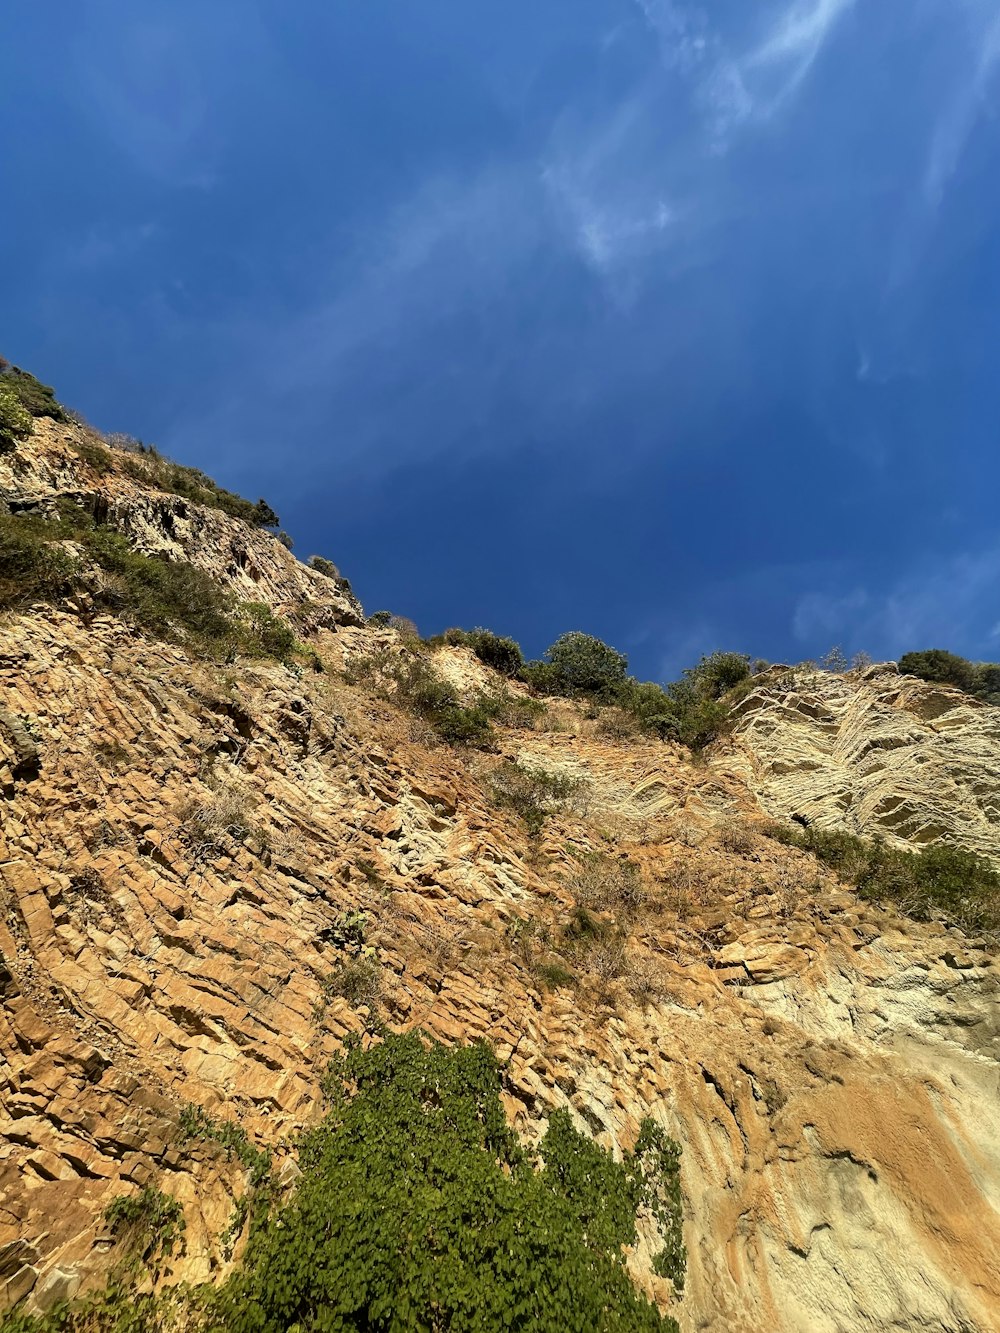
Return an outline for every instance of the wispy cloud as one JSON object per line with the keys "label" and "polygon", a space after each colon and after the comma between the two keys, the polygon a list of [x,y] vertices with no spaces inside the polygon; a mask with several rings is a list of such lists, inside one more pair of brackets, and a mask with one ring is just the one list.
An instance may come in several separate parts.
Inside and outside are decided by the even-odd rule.
{"label": "wispy cloud", "polygon": [[845,590],[809,592],[800,597],[794,610],[792,627],[795,638],[815,652],[836,641],[854,651],[863,649],[881,657],[895,657],[908,650],[939,646],[975,652],[974,644],[998,638],[996,589],[1000,580],[1000,546],[942,557],[899,578],[892,586],[882,589],[861,585]]}
{"label": "wispy cloud", "polygon": [[974,25],[971,34],[972,55],[971,68],[963,71],[955,92],[940,115],[932,134],[923,184],[924,201],[933,209],[940,203],[948,183],[954,174],[968,139],[986,105],[986,99],[1000,56],[1000,15],[991,3],[992,17]]}
{"label": "wispy cloud", "polygon": [[743,61],[744,71],[777,72],[778,82],[771,92],[767,107],[769,113],[782,104],[789,95],[797,89],[811,69],[837,22],[845,12],[853,6],[855,0],[800,0],[779,14],[772,27],[758,47],[750,52]]}

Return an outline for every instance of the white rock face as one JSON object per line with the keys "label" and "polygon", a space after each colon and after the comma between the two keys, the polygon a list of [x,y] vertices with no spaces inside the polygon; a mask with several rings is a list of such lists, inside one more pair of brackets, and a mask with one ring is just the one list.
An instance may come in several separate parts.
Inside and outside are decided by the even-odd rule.
{"label": "white rock face", "polygon": [[901,847],[947,841],[998,860],[1000,855],[1000,709],[978,702],[958,690],[899,675],[893,663],[844,676],[815,671],[791,673],[777,667],[761,675],[755,689],[740,705],[732,761],[768,814],[785,819],[797,813],[821,828],[843,828],[868,836],[879,834]]}

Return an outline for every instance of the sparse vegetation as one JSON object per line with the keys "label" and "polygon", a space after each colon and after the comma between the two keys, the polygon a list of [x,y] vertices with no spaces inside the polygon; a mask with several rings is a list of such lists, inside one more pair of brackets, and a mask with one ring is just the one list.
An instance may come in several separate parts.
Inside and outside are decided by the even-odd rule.
{"label": "sparse vegetation", "polygon": [[595,851],[582,858],[572,875],[567,879],[566,886],[579,905],[592,911],[616,913],[626,919],[634,917],[647,900],[638,865],[623,856],[611,856]]}
{"label": "sparse vegetation", "polygon": [[935,844],[914,852],[893,848],[878,839],[864,839],[844,831],[832,831],[773,824],[765,831],[781,842],[813,853],[847,882],[853,884],[864,899],[879,904],[891,902],[903,912],[921,921],[939,913],[966,929],[994,929],[1000,925],[1000,874],[981,856],[947,844]]}
{"label": "sparse vegetation", "polygon": [[147,1186],[137,1195],[119,1196],[111,1201],[104,1213],[105,1220],[113,1234],[125,1247],[131,1262],[148,1264],[161,1255],[170,1255],[185,1229],[183,1212],[178,1201],[152,1186]]}
{"label": "sparse vegetation", "polygon": [[225,1150],[227,1158],[238,1160],[247,1172],[251,1189],[257,1189],[266,1182],[271,1172],[272,1158],[269,1150],[257,1148],[252,1142],[243,1126],[234,1121],[221,1119],[212,1115],[199,1106],[190,1103],[182,1108],[178,1123],[182,1142],[197,1140],[216,1143]]}
{"label": "sparse vegetation", "polygon": [[490,775],[489,785],[493,803],[499,807],[511,810],[519,816],[530,836],[536,837],[540,834],[548,817],[564,807],[568,801],[582,790],[585,784],[581,779],[512,761],[506,761]]}
{"label": "sparse vegetation", "polygon": [[204,797],[191,796],[184,801],[178,811],[180,833],[195,860],[199,861],[222,855],[234,844],[243,844],[256,829],[250,817],[250,807],[248,795],[242,787],[230,786],[215,791]]}
{"label": "sparse vegetation", "polygon": [[255,527],[277,529],[280,525],[279,517],[264,499],[252,502],[220,486],[199,469],[176,463],[160,454],[155,446],[142,446],[140,453],[130,453],[119,461],[120,467],[135,479],[160,490],[178,495],[195,503],[218,509],[230,516],[242,520]]}
{"label": "sparse vegetation", "polygon": [[352,1008],[366,1007],[373,1012],[378,1007],[382,993],[382,978],[381,969],[375,958],[364,957],[349,957],[338,963],[322,984],[322,998],[315,1017],[321,1018],[331,1000],[336,997],[343,997]]}
{"label": "sparse vegetation", "polygon": [[458,688],[438,674],[425,657],[408,649],[400,653],[386,644],[372,653],[355,659],[344,674],[349,682],[369,685],[427,724],[435,736],[449,744],[488,749],[495,743],[492,720],[497,714],[498,703],[493,696],[481,695],[465,704]]}

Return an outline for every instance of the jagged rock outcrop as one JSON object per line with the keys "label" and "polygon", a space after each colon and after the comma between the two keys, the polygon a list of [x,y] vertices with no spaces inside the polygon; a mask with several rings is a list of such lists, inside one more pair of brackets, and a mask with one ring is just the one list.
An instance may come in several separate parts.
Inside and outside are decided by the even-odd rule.
{"label": "jagged rock outcrop", "polygon": [[[860,736],[862,728],[911,727],[929,757],[901,769],[918,834],[944,816],[935,791],[919,824],[922,767],[983,779],[993,712],[962,702],[921,721],[918,687],[882,671],[857,682],[823,678],[817,687],[837,729],[762,693],[748,702],[731,751],[697,767],[676,747],[649,741],[622,746],[600,739],[579,710],[556,730],[501,730],[500,755],[474,755],[433,744],[393,706],[344,680],[336,668],[383,641],[343,609],[309,638],[328,667],[322,674],[258,660],[218,666],[134,632],[114,618],[42,608],[0,624],[0,761],[0,1051],[0,1290],[37,1308],[100,1282],[113,1254],[101,1212],[112,1197],[152,1181],[183,1203],[189,1229],[169,1275],[201,1280],[227,1271],[222,1236],[246,1175],[217,1145],[182,1138],[177,1121],[187,1101],[242,1123],[255,1142],[275,1144],[319,1113],[318,1077],[336,1044],[365,1017],[327,985],[339,958],[335,924],[345,909],[365,909],[380,962],[385,1018],[396,1027],[418,1024],[446,1040],[487,1036],[507,1063],[506,1106],[519,1130],[537,1134],[549,1109],[563,1104],[604,1143],[629,1143],[647,1113],[682,1142],[689,1276],[685,1296],[671,1305],[684,1329],[730,1333],[1000,1330],[1000,971],[991,951],[942,924],[917,925],[861,902],[806,854],[763,837],[758,807],[835,819],[837,782],[858,782],[846,819],[889,793],[897,745],[854,777],[846,758],[821,788],[817,769],[778,772],[813,735]],[[579,975],[577,986],[541,984],[513,926],[523,919],[560,927],[573,903],[572,877],[585,852],[630,857],[641,869],[647,900],[628,923],[626,966]],[[183,539],[157,528],[157,496],[128,500],[133,480],[99,478],[146,548],[188,552],[206,523],[226,525],[204,567],[246,589],[229,568],[228,543],[251,542],[255,596],[279,610],[318,594],[314,579],[272,539],[216,514],[190,513]],[[517,818],[490,801],[489,773],[507,755],[586,782],[533,844]],[[93,488],[56,436],[21,456],[20,493]],[[985,822],[968,815],[970,844],[985,849]],[[448,649],[449,670],[460,679],[462,650]],[[670,1290],[646,1271],[648,1286],[666,1301]],[[18,733],[36,748],[26,771]]]}

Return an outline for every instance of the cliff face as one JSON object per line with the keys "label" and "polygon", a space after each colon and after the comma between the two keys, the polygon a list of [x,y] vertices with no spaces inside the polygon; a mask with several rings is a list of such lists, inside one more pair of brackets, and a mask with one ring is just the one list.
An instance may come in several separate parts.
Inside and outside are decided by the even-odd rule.
{"label": "cliff face", "polygon": [[[184,1204],[188,1230],[171,1275],[199,1280],[226,1271],[222,1235],[246,1178],[216,1145],[182,1140],[177,1119],[187,1101],[241,1122],[256,1142],[275,1144],[319,1113],[318,1077],[332,1050],[365,1016],[328,986],[340,958],[336,923],[345,909],[364,908],[379,958],[385,1019],[451,1040],[487,1036],[508,1063],[506,1102],[513,1124],[529,1135],[561,1104],[605,1144],[630,1144],[644,1114],[663,1122],[682,1145],[689,1283],[671,1308],[686,1331],[1000,1330],[1000,1034],[997,965],[986,948],[940,923],[920,926],[860,902],[809,856],[764,837],[761,808],[921,838],[931,829],[990,852],[988,784],[996,713],[878,670],[862,678],[811,678],[779,698],[766,680],[747,703],[734,740],[705,766],[666,743],[610,744],[571,706],[531,729],[502,728],[497,756],[435,746],[404,714],[343,677],[342,667],[396,637],[364,627],[351,600],[264,534],[113,473],[99,477],[76,459],[59,426],[39,434],[0,475],[15,505],[85,491],[147,550],[185,555],[238,591],[290,616],[326,665],[322,673],[265,661],[205,662],[106,617],[38,607],[0,623],[0,983],[4,1002],[0,1041],[0,1284],[36,1308],[100,1281],[112,1257],[100,1214],[110,1198],[153,1182]],[[625,957],[556,987],[541,985],[519,922],[560,928],[575,900],[574,877],[586,852],[639,865],[646,900],[628,915]],[[585,780],[570,804],[549,818],[537,843],[490,799],[490,774],[508,756]],[[443,669],[475,678],[483,669],[452,648]],[[904,794],[909,822],[885,823],[891,791]],[[635,1262],[651,1292],[671,1299],[638,1253]],[[870,736],[908,735],[913,745],[864,746]],[[945,772],[961,790],[954,802],[941,788]]]}

